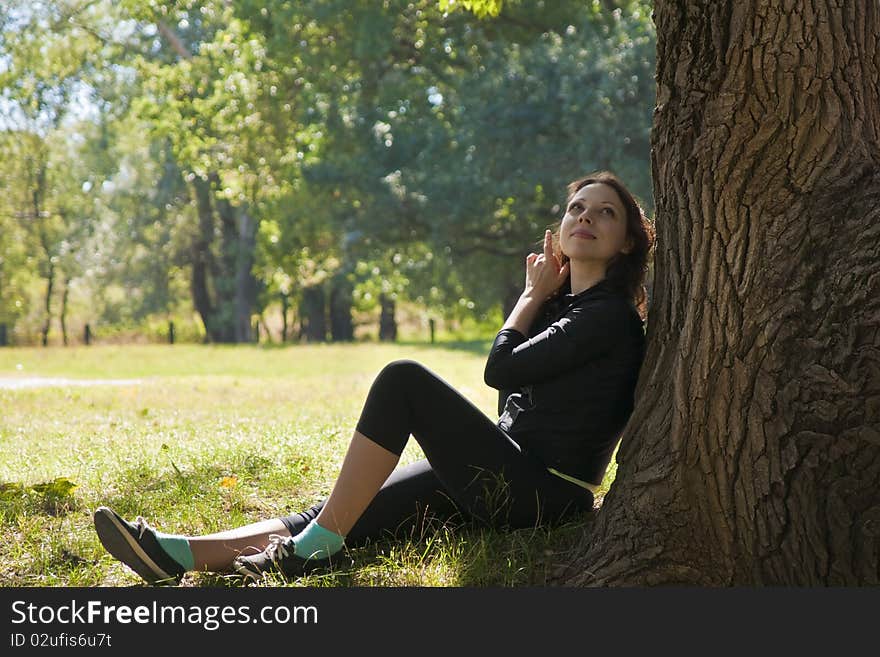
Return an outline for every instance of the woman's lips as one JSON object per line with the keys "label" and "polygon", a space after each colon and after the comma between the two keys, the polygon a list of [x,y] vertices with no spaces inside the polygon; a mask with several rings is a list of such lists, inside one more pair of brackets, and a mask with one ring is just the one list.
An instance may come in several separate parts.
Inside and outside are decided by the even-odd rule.
{"label": "woman's lips", "polygon": [[584,239],[597,239],[593,234],[586,231],[578,231],[574,231],[571,235],[573,237],[578,237]]}

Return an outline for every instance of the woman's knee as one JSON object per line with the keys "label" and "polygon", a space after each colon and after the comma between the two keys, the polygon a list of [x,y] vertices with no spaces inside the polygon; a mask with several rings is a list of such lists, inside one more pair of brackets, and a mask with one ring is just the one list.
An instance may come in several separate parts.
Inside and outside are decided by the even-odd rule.
{"label": "woman's knee", "polygon": [[387,364],[380,372],[376,379],[387,380],[400,385],[408,385],[412,383],[428,371],[421,363],[408,359],[398,359]]}

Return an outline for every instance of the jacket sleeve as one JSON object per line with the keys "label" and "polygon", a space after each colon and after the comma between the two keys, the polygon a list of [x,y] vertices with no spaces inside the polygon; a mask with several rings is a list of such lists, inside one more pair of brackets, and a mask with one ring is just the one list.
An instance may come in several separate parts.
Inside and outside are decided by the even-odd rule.
{"label": "jacket sleeve", "polygon": [[510,329],[502,329],[497,335],[491,348],[483,378],[488,386],[499,389],[498,406],[497,410],[499,417],[503,412],[509,395],[519,390],[517,385],[495,385],[494,378],[490,380],[490,366],[493,361],[493,355],[501,353],[510,353],[518,345],[528,340],[523,334],[518,331]]}
{"label": "jacket sleeve", "polygon": [[621,300],[603,299],[588,303],[570,310],[531,339],[514,329],[502,329],[497,335],[489,354],[484,373],[484,380],[487,385],[497,389],[512,388],[541,382],[603,355],[613,349],[627,330],[627,310]]}

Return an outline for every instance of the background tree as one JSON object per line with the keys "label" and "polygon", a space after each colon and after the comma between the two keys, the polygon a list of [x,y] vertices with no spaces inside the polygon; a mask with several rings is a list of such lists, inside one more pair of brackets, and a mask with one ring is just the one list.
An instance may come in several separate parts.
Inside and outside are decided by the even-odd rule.
{"label": "background tree", "polygon": [[[28,312],[28,300],[27,292],[28,282],[32,275],[31,269],[28,265],[28,250],[16,208],[11,204],[3,202],[0,206],[0,328],[0,347],[12,341],[12,330],[16,322]],[[0,179],[0,198],[9,199],[13,194],[14,178],[4,174]],[[3,147],[2,152],[8,152]],[[9,164],[9,159],[3,159]]]}
{"label": "background tree", "polygon": [[438,105],[438,111],[448,115],[448,133],[435,135],[422,167],[408,171],[403,184],[411,184],[408,176],[416,176],[434,211],[448,220],[432,224],[435,244],[455,244],[450,254],[460,270],[471,273],[464,283],[482,310],[503,298],[503,313],[508,312],[521,291],[522,261],[546,228],[559,222],[565,186],[572,179],[593,169],[612,169],[626,178],[650,210],[650,177],[646,164],[649,154],[649,105],[644,101],[652,95],[653,53],[653,26],[644,7],[608,18],[584,10],[583,3],[556,3],[549,17],[538,7],[525,3],[508,7],[484,29],[491,33],[500,29],[513,32],[513,40],[486,38],[480,65],[474,74],[461,80]]}
{"label": "background tree", "polygon": [[16,219],[33,263],[33,269],[44,282],[42,294],[41,343],[47,345],[51,325],[58,312],[55,298],[60,290],[62,312],[60,316],[65,342],[67,338],[63,320],[69,282],[77,273],[69,254],[79,248],[90,218],[82,215],[78,187],[66,162],[75,146],[69,142],[69,108],[87,96],[90,81],[97,75],[98,63],[107,54],[92,34],[74,27],[80,15],[89,11],[89,4],[39,2],[10,2],[0,22],[0,43],[3,55],[0,83],[3,114],[0,126],[3,132],[4,177],[6,181],[5,215]]}
{"label": "background tree", "polygon": [[[76,167],[62,168],[65,203],[79,242],[58,234],[67,268],[79,268],[72,286],[55,284],[55,308],[67,307],[78,322],[87,310],[99,325],[150,327],[195,309],[209,341],[248,340],[253,319],[282,315],[280,334],[295,336],[287,322],[300,321],[298,333],[309,340],[352,339],[356,317],[384,318],[382,337],[396,336],[397,303],[405,303],[407,315],[494,324],[520,286],[522,257],[547,224],[557,221],[562,187],[575,174],[605,166],[627,173],[643,194],[648,188],[649,73],[653,70],[653,26],[641,3],[622,13],[582,1],[538,2],[468,3],[482,20],[465,11],[445,11],[436,0],[313,0],[305,2],[42,0],[38,3],[15,2],[4,18],[0,58],[6,121],[23,107],[34,84],[70,120],[48,153],[79,160]],[[26,244],[26,305],[30,318],[5,303],[2,312],[22,325],[33,322],[38,303],[31,282],[40,274],[35,242]],[[56,75],[39,44],[49,42],[68,72]],[[11,167],[0,172],[3,189],[24,190]],[[66,307],[63,294],[77,292]]]}
{"label": "background tree", "polygon": [[252,311],[255,305],[257,288],[252,272],[257,224],[252,205],[259,182],[246,156],[254,154],[254,121],[246,121],[239,107],[254,113],[254,101],[260,90],[250,74],[259,67],[261,44],[243,38],[244,29],[226,3],[164,3],[128,3],[141,22],[148,22],[161,44],[159,52],[138,59],[136,65],[145,82],[141,96],[135,106],[139,116],[147,120],[154,138],[168,138],[175,161],[190,184],[196,220],[191,247],[191,286],[193,303],[205,326],[206,335],[214,342],[241,342],[250,340]]}
{"label": "background tree", "polygon": [[[96,274],[97,264],[107,249],[107,242],[95,242],[112,232],[96,230],[100,222],[96,199],[113,166],[109,156],[106,126],[114,113],[102,93],[117,87],[116,69],[103,67],[104,62],[117,60],[124,47],[124,32],[107,2],[13,2],[6,3],[0,24],[0,143],[3,157],[0,166],[0,182],[7,192],[2,201],[8,228],[0,240],[19,240],[26,257],[19,261],[13,279],[20,283],[14,300],[0,297],[0,313],[23,319],[25,340],[38,320],[41,343],[48,344],[51,324],[59,320],[65,345],[68,341],[67,316],[73,288]],[[81,285],[83,296],[101,297],[101,290]],[[44,279],[39,293],[33,283],[37,277]],[[14,217],[18,231],[8,220]],[[109,38],[114,33],[121,41]]]}

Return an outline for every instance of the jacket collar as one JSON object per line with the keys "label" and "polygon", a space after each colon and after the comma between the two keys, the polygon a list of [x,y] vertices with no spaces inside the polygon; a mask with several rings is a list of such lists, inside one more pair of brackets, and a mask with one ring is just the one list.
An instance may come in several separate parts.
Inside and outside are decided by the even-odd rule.
{"label": "jacket collar", "polygon": [[[611,292],[613,289],[608,279],[604,278],[594,285],[576,294],[571,294],[570,292],[561,296],[563,303],[568,304],[574,303],[585,297],[594,295],[595,294]],[[570,291],[570,279],[566,284],[567,287]]]}

